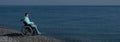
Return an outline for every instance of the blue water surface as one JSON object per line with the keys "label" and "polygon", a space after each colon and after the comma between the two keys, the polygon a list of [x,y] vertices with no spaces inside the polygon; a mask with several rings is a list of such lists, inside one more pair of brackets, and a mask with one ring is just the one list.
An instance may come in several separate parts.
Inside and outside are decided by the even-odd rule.
{"label": "blue water surface", "polygon": [[45,35],[56,38],[62,40],[66,42],[120,42],[120,6],[0,6],[0,26],[7,27],[10,29],[14,29],[20,31],[20,29],[21,29],[23,25],[21,21],[19,20],[23,18],[24,18],[24,13],[26,12],[30,12],[30,17],[31,21],[33,21],[37,24],[39,31],[41,31],[42,34]]}

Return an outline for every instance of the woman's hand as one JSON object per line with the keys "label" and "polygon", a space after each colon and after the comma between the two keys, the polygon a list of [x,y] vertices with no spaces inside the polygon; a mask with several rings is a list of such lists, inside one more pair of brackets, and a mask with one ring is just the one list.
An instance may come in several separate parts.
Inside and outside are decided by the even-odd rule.
{"label": "woman's hand", "polygon": [[30,22],[33,24],[34,24],[34,22]]}

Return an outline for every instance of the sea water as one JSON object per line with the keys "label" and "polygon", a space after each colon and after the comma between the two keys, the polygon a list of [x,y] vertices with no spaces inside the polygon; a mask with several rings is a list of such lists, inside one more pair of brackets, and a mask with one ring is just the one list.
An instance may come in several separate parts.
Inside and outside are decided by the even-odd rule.
{"label": "sea water", "polygon": [[23,18],[24,18],[24,14],[25,12],[29,12],[30,13],[30,17],[31,21],[35,21],[34,22],[38,27],[39,31],[44,35],[51,36],[49,37],[54,37],[54,38],[62,40],[66,42],[120,42],[120,6],[0,6],[0,26],[4,27],[8,27],[10,29],[14,29],[20,31],[21,27],[22,29],[23,23],[19,20]]}

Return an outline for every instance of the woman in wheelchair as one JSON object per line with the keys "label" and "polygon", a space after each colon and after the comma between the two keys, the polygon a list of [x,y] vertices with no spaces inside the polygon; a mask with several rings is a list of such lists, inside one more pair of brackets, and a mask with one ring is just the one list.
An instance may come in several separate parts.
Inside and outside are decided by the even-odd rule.
{"label": "woman in wheelchair", "polygon": [[25,13],[25,16],[23,20],[22,20],[24,24],[24,28],[29,28],[28,31],[32,32],[33,30],[33,35],[37,35],[41,34],[39,31],[37,27],[34,23],[35,22],[31,22],[29,18],[29,13]]}

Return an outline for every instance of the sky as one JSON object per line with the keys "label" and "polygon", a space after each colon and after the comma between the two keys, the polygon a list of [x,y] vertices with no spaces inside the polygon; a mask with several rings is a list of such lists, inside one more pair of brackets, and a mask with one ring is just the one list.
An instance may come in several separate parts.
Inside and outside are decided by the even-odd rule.
{"label": "sky", "polygon": [[120,0],[0,0],[0,5],[120,5]]}

